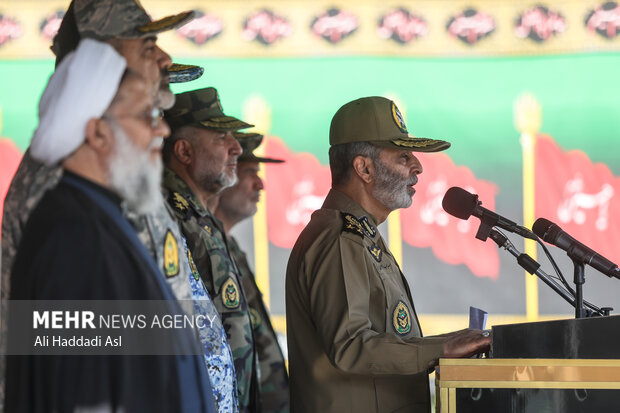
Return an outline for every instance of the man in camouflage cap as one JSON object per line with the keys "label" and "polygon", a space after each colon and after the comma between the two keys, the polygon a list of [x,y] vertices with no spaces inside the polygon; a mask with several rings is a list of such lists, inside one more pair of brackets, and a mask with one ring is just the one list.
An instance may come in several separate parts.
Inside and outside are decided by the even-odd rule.
{"label": "man in camouflage cap", "polygon": [[258,175],[260,163],[282,163],[282,160],[256,156],[253,151],[262,143],[263,134],[238,132],[234,134],[241,144],[243,151],[238,160],[237,173],[238,183],[222,192],[217,196],[217,206],[213,208],[215,216],[221,221],[228,240],[231,254],[240,272],[242,284],[249,304],[260,370],[260,380],[261,412],[266,413],[283,413],[289,411],[289,396],[288,377],[285,362],[276,334],[270,321],[269,313],[262,299],[262,295],[256,283],[254,274],[249,265],[246,254],[242,251],[237,240],[230,233],[231,229],[240,222],[256,214],[260,194],[264,187],[262,180]]}
{"label": "man in camouflage cap", "polygon": [[332,187],[321,209],[315,212],[294,246],[288,264],[286,278],[286,307],[292,412],[339,412],[343,411],[386,412],[430,412],[428,374],[441,357],[467,357],[484,351],[490,347],[490,337],[479,330],[464,330],[442,336],[423,338],[408,283],[377,228],[394,209],[410,207],[422,166],[413,152],[436,152],[450,147],[448,141],[411,137],[395,102],[382,97],[366,97],[347,103],[336,112],[331,123],[329,153]]}
{"label": "man in camouflage cap", "polygon": [[[51,49],[57,54],[57,65],[76,48],[81,38],[91,37],[108,42],[127,60],[127,67],[143,76],[158,97],[158,107],[172,106],[174,97],[168,86],[172,64],[170,57],[156,45],[156,34],[180,26],[193,18],[194,13],[190,11],[152,22],[138,2],[133,0],[74,0],[70,4]],[[23,229],[32,211],[46,192],[56,186],[62,176],[62,168],[58,165],[47,166],[33,159],[27,150],[13,179],[5,199],[2,226],[2,253],[0,291],[2,306],[2,321],[6,319],[6,304],[10,291],[10,273]],[[147,216],[127,211],[128,216],[137,230],[142,241],[157,260],[178,299],[190,299],[191,295],[187,281],[190,274],[182,248],[180,231],[163,199],[160,210]],[[0,357],[0,412],[3,405],[4,358]],[[196,73],[202,73],[201,68],[191,67],[180,73],[185,80],[196,78]],[[180,257],[178,263],[174,259],[164,263],[164,250],[178,248],[178,255],[169,254],[170,257]],[[6,323],[2,322],[2,333],[4,337]],[[7,340],[0,340],[0,346],[4,346]]]}
{"label": "man in camouflage cap", "polygon": [[239,408],[241,412],[257,411],[259,405],[257,360],[255,352],[255,340],[251,325],[251,316],[238,269],[231,257],[228,242],[221,224],[207,206],[209,200],[224,189],[233,185],[236,181],[237,158],[241,153],[241,147],[233,132],[253,126],[236,118],[224,114],[216,88],[206,88],[178,94],[173,108],[165,112],[165,118],[172,130],[170,138],[164,143],[163,158],[167,168],[164,173],[164,187],[168,192],[167,197],[179,220],[198,271],[221,317],[234,357],[239,399]]}

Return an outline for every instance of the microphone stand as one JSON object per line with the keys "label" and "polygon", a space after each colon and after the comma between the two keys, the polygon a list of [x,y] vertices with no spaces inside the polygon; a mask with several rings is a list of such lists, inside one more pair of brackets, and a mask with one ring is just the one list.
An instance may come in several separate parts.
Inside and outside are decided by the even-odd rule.
{"label": "microphone stand", "polygon": [[[498,246],[506,250],[517,259],[518,264],[528,272],[534,274],[550,287],[572,306],[576,307],[576,300],[561,287],[542,270],[540,268],[540,264],[533,259],[527,254],[519,252],[514,246],[509,239],[494,229],[491,229],[489,235]],[[583,301],[581,301],[579,305],[583,313]]]}
{"label": "microphone stand", "polygon": [[575,294],[575,318],[579,319],[584,317],[583,300],[583,292],[582,288],[585,281],[584,268],[584,264],[582,261],[572,258],[574,266],[574,272]]}

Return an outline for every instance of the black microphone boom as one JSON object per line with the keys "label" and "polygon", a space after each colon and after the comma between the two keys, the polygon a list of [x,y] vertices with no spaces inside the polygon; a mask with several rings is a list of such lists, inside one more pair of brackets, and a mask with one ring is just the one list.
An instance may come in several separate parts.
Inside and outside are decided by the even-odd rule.
{"label": "black microphone boom", "polygon": [[[499,227],[527,238],[536,240],[536,236],[526,228],[483,207],[478,199],[478,195],[473,194],[460,187],[450,187],[447,191],[443,198],[442,205],[443,209],[449,214],[461,219],[466,220],[472,215],[482,220],[480,229],[476,237],[484,241],[489,234],[490,229],[494,226]],[[481,234],[483,227],[487,229],[486,234]]]}
{"label": "black microphone boom", "polygon": [[532,227],[533,232],[545,241],[562,249],[574,260],[591,266],[609,277],[615,277],[620,279],[620,270],[617,265],[613,263],[583,244],[576,240],[557,225],[550,221],[544,218],[540,218],[535,221]]}

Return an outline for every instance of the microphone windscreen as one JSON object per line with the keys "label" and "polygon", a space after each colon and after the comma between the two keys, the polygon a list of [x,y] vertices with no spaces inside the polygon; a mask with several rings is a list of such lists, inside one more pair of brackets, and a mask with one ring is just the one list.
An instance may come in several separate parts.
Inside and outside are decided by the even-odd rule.
{"label": "microphone windscreen", "polygon": [[448,213],[460,219],[467,220],[472,214],[478,204],[478,196],[471,193],[459,187],[452,187],[447,190],[442,201],[442,208]]}
{"label": "microphone windscreen", "polygon": [[544,218],[538,218],[534,223],[532,227],[532,232],[545,241],[551,243],[553,241],[550,237],[551,233],[550,229],[556,224]]}

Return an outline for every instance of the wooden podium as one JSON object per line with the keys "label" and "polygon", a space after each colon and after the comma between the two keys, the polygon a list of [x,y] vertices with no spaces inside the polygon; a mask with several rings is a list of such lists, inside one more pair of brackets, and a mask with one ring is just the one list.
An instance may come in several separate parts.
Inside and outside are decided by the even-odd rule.
{"label": "wooden podium", "polygon": [[437,413],[495,412],[526,412],[531,413],[554,412],[611,412],[620,411],[620,360],[580,359],[441,359],[437,382]]}
{"label": "wooden podium", "polygon": [[436,383],[437,413],[547,413],[575,413],[620,412],[620,316],[592,318],[517,324],[493,327],[492,359],[441,359]]}

